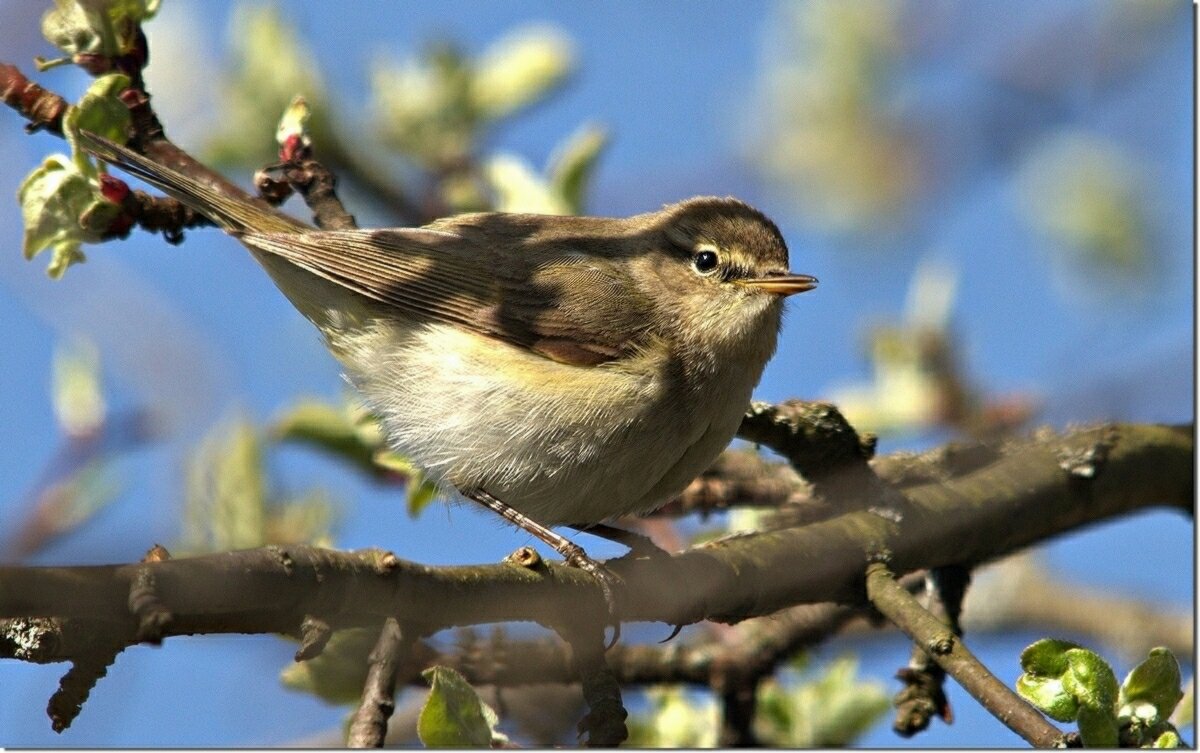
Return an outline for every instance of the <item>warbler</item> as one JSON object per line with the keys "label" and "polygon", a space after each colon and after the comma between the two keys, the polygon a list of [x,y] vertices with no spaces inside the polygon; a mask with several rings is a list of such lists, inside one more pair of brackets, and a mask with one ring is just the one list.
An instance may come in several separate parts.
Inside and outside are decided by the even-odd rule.
{"label": "warbler", "polygon": [[389,445],[439,482],[503,515],[556,548],[570,563],[596,574],[611,606],[613,597],[602,567],[550,526],[564,524],[579,528],[654,510],[706,470],[734,435],[766,364],[776,348],[786,296],[815,288],[816,278],[788,272],[788,248],[777,226],[761,212],[734,198],[698,197],[626,219],[477,212],[449,217],[422,227],[323,231],[249,199],[232,197],[99,136],[83,133],[80,140],[90,151],[184,202],[243,243],[296,308],[313,323],[383,427]]}

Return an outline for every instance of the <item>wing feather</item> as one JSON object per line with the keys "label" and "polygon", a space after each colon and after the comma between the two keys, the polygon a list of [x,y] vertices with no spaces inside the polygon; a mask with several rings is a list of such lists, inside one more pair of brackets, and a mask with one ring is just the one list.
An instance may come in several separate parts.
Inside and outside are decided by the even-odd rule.
{"label": "wing feather", "polygon": [[253,248],[281,258],[309,272],[412,319],[450,324],[513,344],[550,359],[579,366],[594,366],[621,358],[635,351],[652,322],[649,300],[639,294],[623,268],[609,260],[575,252],[569,238],[559,238],[549,247],[500,240],[491,246],[452,231],[424,228],[379,230],[316,231],[300,233],[244,234],[240,239]]}

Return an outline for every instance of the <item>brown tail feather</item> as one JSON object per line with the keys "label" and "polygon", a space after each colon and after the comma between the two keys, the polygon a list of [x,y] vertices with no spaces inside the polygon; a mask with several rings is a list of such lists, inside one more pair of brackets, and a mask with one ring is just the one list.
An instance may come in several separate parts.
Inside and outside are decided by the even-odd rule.
{"label": "brown tail feather", "polygon": [[230,197],[191,177],[157,163],[117,143],[88,131],[79,131],[79,140],[83,147],[101,159],[118,167],[130,174],[155,186],[211,220],[224,230],[234,234],[246,232],[296,232],[311,229],[308,224],[248,201]]}

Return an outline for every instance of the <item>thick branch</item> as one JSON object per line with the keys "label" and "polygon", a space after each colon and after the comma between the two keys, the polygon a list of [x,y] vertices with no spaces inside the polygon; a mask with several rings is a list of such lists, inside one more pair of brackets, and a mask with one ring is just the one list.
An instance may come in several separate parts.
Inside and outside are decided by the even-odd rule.
{"label": "thick branch", "polygon": [[[860,600],[864,592],[863,564],[871,554],[888,551],[897,572],[953,564],[974,565],[1091,522],[1158,505],[1190,510],[1193,496],[1191,428],[1124,425],[1078,430],[1066,436],[1040,436],[986,468],[953,481],[909,489],[909,503],[898,519],[861,510],[805,527],[725,539],[669,557],[610,562],[625,584],[616,594],[623,619],[684,623],[705,619],[733,622],[799,603]],[[528,619],[551,625],[589,609],[604,617],[591,579],[579,571],[554,564],[532,570],[513,564],[432,568],[373,552],[356,554],[298,547],[251,550],[139,565],[71,567],[0,568],[0,617],[72,617],[116,623],[131,642],[138,628],[125,603],[139,567],[153,570],[159,599],[174,617],[164,634],[298,632],[305,617],[318,616],[334,628],[377,625],[387,616],[411,613],[418,604],[424,629]]]}

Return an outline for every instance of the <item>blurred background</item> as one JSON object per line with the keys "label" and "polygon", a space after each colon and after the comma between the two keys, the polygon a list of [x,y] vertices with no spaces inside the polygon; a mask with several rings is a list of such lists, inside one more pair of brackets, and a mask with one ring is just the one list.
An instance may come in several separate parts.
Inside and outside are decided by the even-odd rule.
{"label": "blurred background", "polygon": [[[146,27],[152,52],[147,84],[170,137],[242,181],[272,159],[274,125],[291,95],[303,92],[312,108],[317,151],[343,177],[342,197],[364,227],[475,207],[627,216],[698,194],[737,195],[774,217],[789,242],[793,269],[820,277],[821,288],[791,302],[779,348],[755,397],[834,400],[859,429],[880,434],[880,453],[1097,420],[1185,423],[1194,415],[1193,33],[1191,4],[1166,0],[926,2],[558,3],[278,4],[169,0]],[[304,539],[349,548],[376,546],[431,564],[494,562],[531,539],[472,507],[431,505],[419,483],[388,484],[302,442],[276,441],[304,416],[347,416],[345,385],[317,337],[238,244],[211,230],[191,232],[180,247],[140,232],[124,242],[83,248],[87,262],[50,281],[46,255],[22,259],[20,206],[0,201],[0,333],[5,344],[0,372],[0,558],[32,564],[127,563],[158,541],[175,554]],[[123,652],[66,734],[51,732],[44,706],[65,667],[0,663],[0,746],[208,746],[296,744],[338,730],[349,710],[281,683],[296,646],[274,637],[171,638],[162,648],[137,647]],[[1176,513],[1153,512],[1075,532],[1038,549],[1030,566],[1047,578],[1187,616],[1194,610],[1193,523]],[[881,722],[865,725],[858,745],[1013,746],[1020,740],[948,682],[956,719],[906,742]],[[857,682],[890,695],[910,645],[890,634],[841,638],[807,655],[802,672],[819,672],[849,653],[859,657]],[[38,32],[42,3],[0,2],[0,58],[33,75],[32,56],[57,54]],[[0,113],[0,185],[10,195],[60,140],[23,134],[18,116]],[[1045,631],[1018,628],[967,633],[979,657],[1010,687],[1020,671],[1017,654]],[[68,98],[79,97],[89,78],[69,65],[35,77]],[[1141,657],[1127,644],[1094,645],[1122,676]],[[748,522],[719,516],[678,525],[684,537]],[[648,715],[664,701],[629,690],[630,710]],[[991,593],[982,582],[965,603],[968,616]],[[586,537],[581,543],[599,557],[623,551]],[[624,640],[660,639],[661,626],[643,626]],[[710,700],[690,693],[685,705],[700,719]],[[703,744],[702,728],[674,741]]]}

